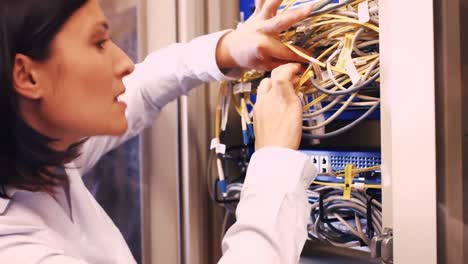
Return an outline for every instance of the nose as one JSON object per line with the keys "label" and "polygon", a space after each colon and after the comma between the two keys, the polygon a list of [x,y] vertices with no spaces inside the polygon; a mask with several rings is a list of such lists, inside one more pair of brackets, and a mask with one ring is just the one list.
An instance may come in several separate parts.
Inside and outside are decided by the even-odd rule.
{"label": "nose", "polygon": [[124,77],[130,74],[134,71],[135,67],[134,63],[133,62],[124,51],[114,44],[116,48],[116,53],[114,67],[115,72],[118,78],[122,79]]}

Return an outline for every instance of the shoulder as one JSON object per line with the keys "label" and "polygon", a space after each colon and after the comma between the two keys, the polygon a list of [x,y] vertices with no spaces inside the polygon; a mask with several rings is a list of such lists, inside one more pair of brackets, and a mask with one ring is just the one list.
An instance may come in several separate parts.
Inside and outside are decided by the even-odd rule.
{"label": "shoulder", "polygon": [[38,230],[47,226],[43,216],[47,214],[48,206],[47,205],[49,197],[45,193],[25,191],[14,189],[9,189],[8,192],[11,198],[10,199],[0,198],[0,238],[11,233],[19,232]]}
{"label": "shoulder", "polygon": [[44,193],[15,190],[10,199],[6,199],[0,198],[0,260],[5,256],[10,256],[20,257],[16,255],[26,254],[25,250],[33,245],[36,248],[41,245],[45,246],[56,240],[49,226],[45,217],[48,214],[53,215],[53,213],[47,211],[47,194]]}

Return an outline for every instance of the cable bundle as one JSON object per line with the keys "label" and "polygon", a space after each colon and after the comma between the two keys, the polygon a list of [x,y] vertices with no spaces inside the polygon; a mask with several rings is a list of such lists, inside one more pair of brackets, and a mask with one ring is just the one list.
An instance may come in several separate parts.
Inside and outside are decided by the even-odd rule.
{"label": "cable bundle", "polygon": [[309,238],[330,243],[335,246],[344,247],[351,247],[370,246],[370,242],[373,237],[382,233],[382,206],[380,202],[369,195],[363,190],[353,190],[351,193],[351,199],[348,200],[343,198],[343,189],[338,187],[334,187],[314,185],[308,192],[309,201],[312,205],[311,218],[309,226]]}
{"label": "cable bundle", "polygon": [[[289,30],[281,34],[280,38],[290,49],[310,62],[309,66],[303,75],[296,89],[303,102],[304,118],[307,125],[303,126],[304,138],[328,138],[343,133],[354,127],[377,109],[380,103],[378,88],[374,83],[379,80],[380,73],[379,54],[378,1],[351,0],[337,5],[328,5],[331,1],[320,1],[317,5],[318,9],[307,18]],[[367,111],[363,115],[344,127],[332,132],[324,133],[324,128],[351,106],[368,107]],[[323,114],[332,110],[336,111],[325,120]],[[290,6],[297,1],[288,1]],[[316,134],[312,131],[321,131]]]}
{"label": "cable bundle", "polygon": [[[379,49],[378,7],[378,0],[349,0],[339,4],[332,4],[333,0],[325,0],[316,2],[315,11],[308,17],[280,35],[282,42],[293,51],[310,62],[302,76],[296,88],[296,92],[303,103],[303,139],[319,139],[333,137],[349,130],[371,115],[379,107],[380,101],[379,84],[380,78]],[[255,93],[255,89],[264,73],[256,71],[247,71],[238,82],[230,83],[229,97],[241,118],[245,144],[253,140],[252,123],[252,115],[251,110],[254,104],[251,95]],[[361,116],[345,126],[334,131],[325,133],[325,127],[351,107],[367,110]],[[282,2],[282,13],[296,4],[306,1],[291,0]],[[325,113],[332,113],[325,119]]]}
{"label": "cable bundle", "polygon": [[[379,171],[381,166],[375,166],[363,168],[356,168],[353,164],[348,164],[343,171],[335,171],[326,176],[318,176],[307,192],[308,200],[311,205],[311,216],[308,228],[309,238],[329,243],[336,246],[345,247],[352,247],[369,246],[372,238],[382,233],[382,223],[381,186],[379,181],[371,178],[357,177],[363,173]],[[209,172],[217,159],[222,160],[227,169],[227,162],[232,162],[235,167],[240,170],[240,174],[230,175],[226,169],[226,189],[224,194],[222,185],[220,185],[221,179],[214,180],[212,175],[208,172],[208,188],[213,200],[226,209],[225,224],[230,214],[234,215],[241,193],[248,163],[248,150],[242,146],[228,148],[224,155],[210,155]]]}

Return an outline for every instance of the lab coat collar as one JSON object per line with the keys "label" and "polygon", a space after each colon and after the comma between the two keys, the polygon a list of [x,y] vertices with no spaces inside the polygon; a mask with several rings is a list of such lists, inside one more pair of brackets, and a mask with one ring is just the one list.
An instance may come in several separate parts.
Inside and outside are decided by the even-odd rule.
{"label": "lab coat collar", "polygon": [[[8,206],[12,199],[0,198],[0,215],[4,214]],[[6,193],[8,197],[12,198],[16,192],[20,191],[19,189],[11,187],[6,187]]]}
{"label": "lab coat collar", "polygon": [[[2,198],[0,198],[0,215],[4,214],[8,206],[11,201],[11,199],[17,192],[21,191],[22,190],[12,187],[5,187],[7,195],[10,199]],[[65,173],[68,175],[70,175],[70,171],[73,171],[74,168],[76,168],[75,164],[72,162],[65,165]],[[70,183],[73,179],[73,177],[68,176]]]}

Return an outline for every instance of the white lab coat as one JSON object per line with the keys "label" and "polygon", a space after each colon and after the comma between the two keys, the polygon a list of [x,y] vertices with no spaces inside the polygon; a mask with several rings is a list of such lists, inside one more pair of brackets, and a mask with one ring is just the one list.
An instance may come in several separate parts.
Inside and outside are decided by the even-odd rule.
{"label": "white lab coat", "polygon": [[[42,192],[31,192],[9,188],[8,193],[12,196],[12,200],[0,199],[0,264],[65,264],[136,263],[120,232],[86,188],[80,176],[95,164],[101,156],[124,141],[138,134],[146,127],[150,126],[164,105],[202,83],[226,79],[216,65],[215,54],[216,46],[224,31],[200,37],[186,44],[175,44],[151,54],[141,64],[137,65],[134,73],[124,79],[127,90],[123,97],[128,105],[126,114],[129,124],[127,133],[120,137],[99,136],[91,138],[84,144],[80,158],[68,165],[66,170],[70,184],[56,189],[57,195],[56,199]],[[307,156],[296,151],[274,147],[267,147],[253,155],[237,211],[237,222],[228,231],[223,242],[223,256],[219,263],[223,264],[246,263],[297,263],[301,250],[306,238],[306,229],[310,208],[307,202],[306,190],[316,173],[312,164]]]}

